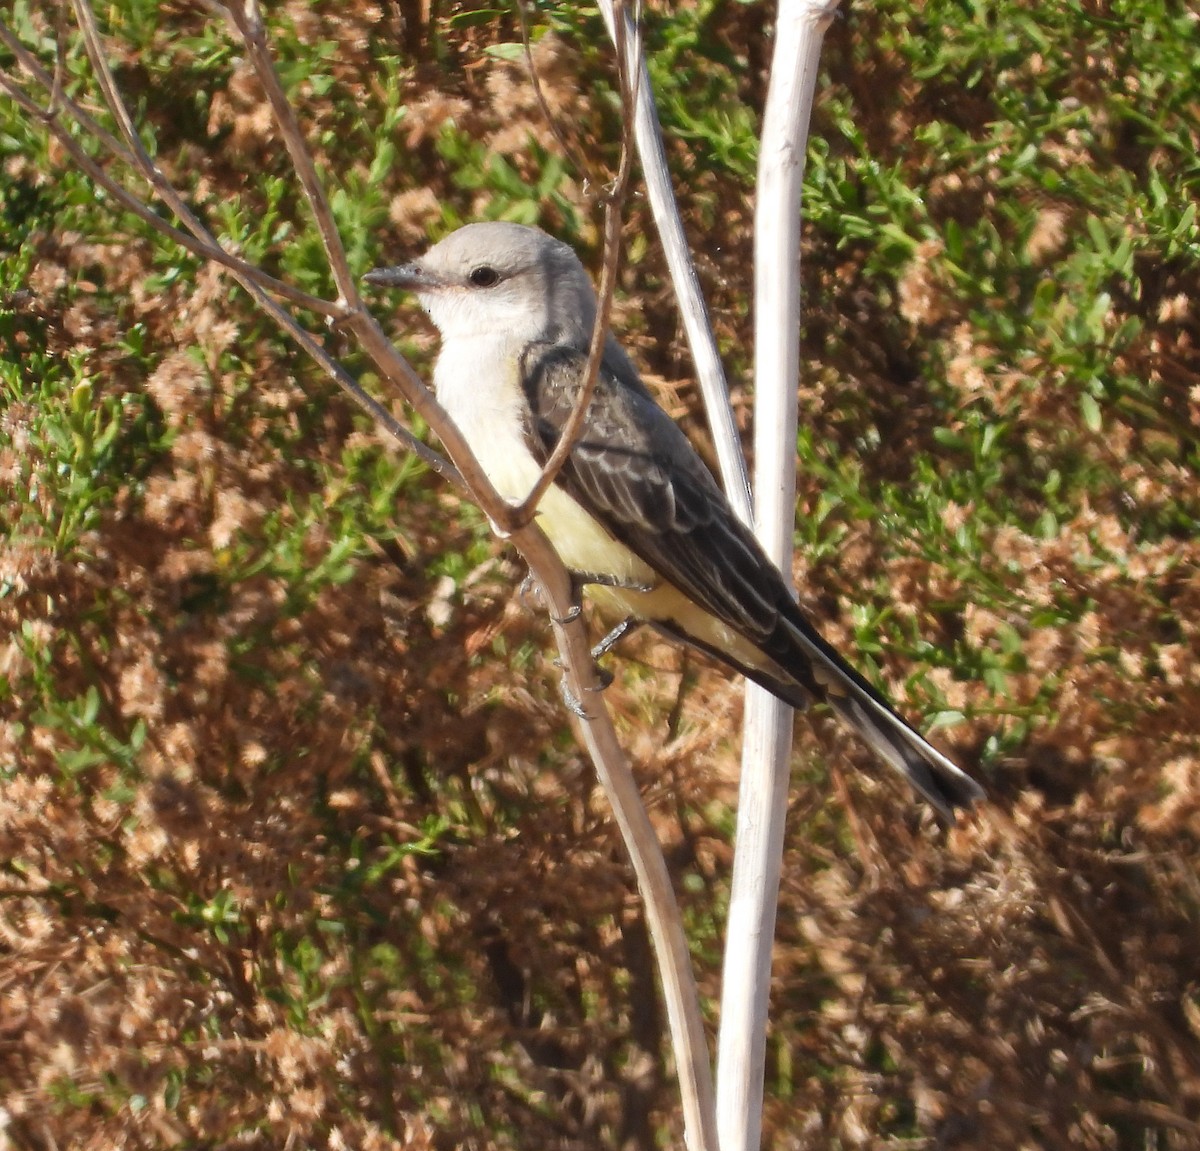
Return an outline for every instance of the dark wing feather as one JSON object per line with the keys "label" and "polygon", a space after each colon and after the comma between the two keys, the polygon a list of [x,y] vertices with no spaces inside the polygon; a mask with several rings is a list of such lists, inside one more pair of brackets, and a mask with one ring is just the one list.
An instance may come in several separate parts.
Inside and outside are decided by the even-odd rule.
{"label": "dark wing feather", "polygon": [[[709,612],[766,650],[791,597],[779,574],[732,511],[724,495],[679,428],[654,401],[636,377],[626,378],[619,365],[607,359],[602,365],[583,433],[558,478],[561,485],[621,543]],[[533,419],[533,452],[542,461],[549,456],[572,410],[581,385],[586,356],[568,347],[538,344],[526,351],[522,370]]]}

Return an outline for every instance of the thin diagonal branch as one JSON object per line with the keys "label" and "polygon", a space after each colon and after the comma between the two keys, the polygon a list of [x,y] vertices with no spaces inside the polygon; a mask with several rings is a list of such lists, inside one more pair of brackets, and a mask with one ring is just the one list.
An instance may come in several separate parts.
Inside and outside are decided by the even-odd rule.
{"label": "thin diagonal branch", "polygon": [[256,282],[266,291],[295,305],[334,319],[344,316],[344,308],[281,281],[224,249],[197,221],[199,235],[186,232],[170,224],[129,191],[84,149],[62,121],[60,114],[65,112],[90,136],[97,140],[111,156],[139,172],[143,169],[133,155],[78,104],[63,93],[57,72],[53,75],[44,69],[24,47],[7,26],[0,21],[0,43],[14,52],[22,69],[51,94],[51,105],[44,109],[10,74],[0,72],[0,86],[27,114],[43,123],[83,171],[122,206],[162,235],[204,259],[211,260]]}
{"label": "thin diagonal branch", "polygon": [[515,0],[515,8],[520,22],[522,42],[527,71],[531,82],[535,98],[551,133],[563,152],[582,175],[585,189],[593,182],[591,168],[583,154],[568,140],[547,102],[533,58],[529,32],[526,0]]}
{"label": "thin diagonal branch", "polygon": [[598,304],[585,367],[583,384],[560,436],[537,481],[522,503],[514,509],[513,516],[519,522],[526,522],[534,513],[541,499],[557,477],[583,431],[589,407],[597,385],[610,322],[621,243],[621,208],[631,164],[632,151],[623,145],[616,192],[605,204],[604,228],[605,232],[604,256],[598,288]]}
{"label": "thin diagonal branch", "polygon": [[258,77],[263,86],[321,237],[340,300],[350,308],[359,307],[361,300],[358,285],[350,269],[346,252],[329,203],[294,112],[280,82],[267,42],[261,8],[256,0],[234,0],[225,6],[230,18],[240,32]]}
{"label": "thin diagonal branch", "polygon": [[157,193],[164,186],[174,191],[170,183],[150,158],[142,144],[127,108],[116,87],[90,4],[80,0],[73,0],[76,18],[84,37],[85,48],[106,104],[117,123],[138,169],[148,180]]}
{"label": "thin diagonal branch", "polygon": [[53,79],[53,85],[51,91],[51,109],[56,108],[64,92],[64,84],[66,51],[67,7],[61,2],[55,5],[54,35],[55,39],[55,57]]}

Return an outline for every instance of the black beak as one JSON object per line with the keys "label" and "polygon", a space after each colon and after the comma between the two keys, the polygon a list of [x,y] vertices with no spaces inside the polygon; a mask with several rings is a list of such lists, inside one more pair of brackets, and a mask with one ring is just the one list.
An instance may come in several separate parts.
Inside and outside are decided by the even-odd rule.
{"label": "black beak", "polygon": [[374,269],[363,276],[363,282],[374,287],[397,288],[413,291],[426,291],[446,286],[442,278],[432,273],[415,261],[407,264],[391,267]]}

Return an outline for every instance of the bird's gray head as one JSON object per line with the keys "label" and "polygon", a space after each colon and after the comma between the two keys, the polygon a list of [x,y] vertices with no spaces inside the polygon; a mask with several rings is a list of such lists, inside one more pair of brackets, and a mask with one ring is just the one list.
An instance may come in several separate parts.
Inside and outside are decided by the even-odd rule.
{"label": "bird's gray head", "polygon": [[470,224],[451,233],[418,259],[402,266],[373,270],[364,278],[367,283],[413,290],[445,339],[459,339],[483,335],[502,335],[520,343],[543,341],[587,348],[596,308],[594,291],[586,272],[571,248],[536,228],[501,221]]}

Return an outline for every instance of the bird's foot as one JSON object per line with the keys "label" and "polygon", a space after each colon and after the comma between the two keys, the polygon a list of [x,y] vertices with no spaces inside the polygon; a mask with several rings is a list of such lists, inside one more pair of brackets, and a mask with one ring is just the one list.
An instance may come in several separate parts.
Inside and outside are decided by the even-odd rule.
{"label": "bird's foot", "polygon": [[[567,675],[560,661],[556,659],[555,663],[560,668],[560,694],[567,708],[580,719],[586,719],[590,718],[583,703],[576,695],[570,686]],[[606,669],[594,664],[593,669],[597,682],[596,686],[585,690],[593,693],[605,691],[612,683],[614,678],[612,673]]]}
{"label": "bird's foot", "polygon": [[[592,718],[583,703],[575,694],[570,687],[567,676],[564,672],[560,679],[560,693],[566,707],[578,718],[586,721]],[[605,690],[612,682],[612,675],[599,667],[594,669],[598,680],[597,687],[587,690],[598,692]]]}

